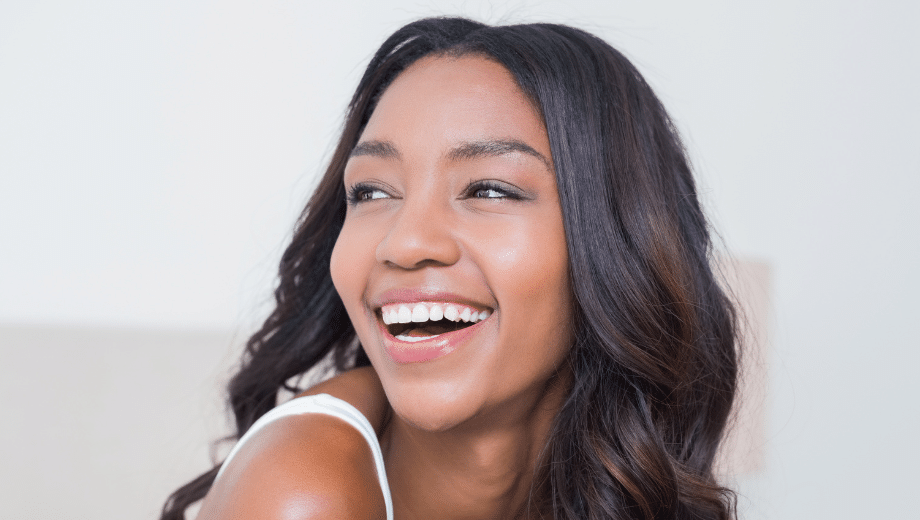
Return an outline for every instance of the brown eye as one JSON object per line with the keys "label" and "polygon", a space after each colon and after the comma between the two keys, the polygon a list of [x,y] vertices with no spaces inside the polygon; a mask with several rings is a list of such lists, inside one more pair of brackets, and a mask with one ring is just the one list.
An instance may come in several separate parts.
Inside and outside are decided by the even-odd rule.
{"label": "brown eye", "polygon": [[379,199],[390,198],[389,194],[383,190],[374,186],[361,184],[357,184],[350,189],[347,199],[350,204],[354,204]]}
{"label": "brown eye", "polygon": [[387,198],[386,194],[380,190],[373,189],[363,191],[360,195],[360,200],[372,200],[376,199]]}
{"label": "brown eye", "polygon": [[504,199],[513,200],[521,200],[525,198],[517,189],[504,183],[488,181],[472,182],[465,191],[467,198],[500,200]]}
{"label": "brown eye", "polygon": [[507,196],[507,194],[499,190],[492,188],[480,188],[475,190],[473,194],[473,198],[503,198]]}

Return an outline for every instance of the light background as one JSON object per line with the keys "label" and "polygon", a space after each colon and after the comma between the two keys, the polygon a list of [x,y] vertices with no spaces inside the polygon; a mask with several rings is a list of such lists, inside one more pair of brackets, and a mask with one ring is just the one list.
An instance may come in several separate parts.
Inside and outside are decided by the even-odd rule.
{"label": "light background", "polygon": [[[76,479],[53,477],[56,459],[31,467],[29,460],[61,447],[67,426],[56,435],[30,434],[29,424],[54,425],[31,405],[69,398],[67,421],[81,421],[80,406],[108,398],[99,388],[122,392],[128,404],[135,384],[157,385],[157,363],[137,363],[135,377],[115,376],[107,385],[78,375],[144,347],[116,342],[106,350],[60,330],[144,330],[203,334],[225,368],[242,338],[265,316],[279,253],[337,134],[345,104],[373,50],[397,26],[422,16],[459,13],[486,21],[553,21],[573,24],[602,36],[632,59],[663,99],[686,139],[710,214],[731,253],[770,265],[772,308],[764,466],[738,481],[742,519],[906,517],[913,508],[920,453],[919,383],[914,374],[919,356],[920,206],[914,202],[920,189],[920,3],[907,1],[568,1],[467,2],[339,0],[321,4],[302,1],[32,0],[0,2],[0,350],[5,452],[20,464],[0,464],[4,507],[32,518],[101,518],[100,505],[126,493],[114,479],[102,487],[87,468],[69,468]],[[212,382],[189,399],[218,406],[216,384],[222,372],[207,364],[188,379]],[[64,334],[71,347],[25,352],[16,337]],[[137,490],[138,509],[111,517],[153,518],[148,496]],[[131,460],[92,470],[118,476]],[[158,425],[170,426],[170,410],[157,410]],[[202,426],[212,437],[224,433],[214,424]],[[158,351],[158,364],[177,355]],[[119,430],[102,423],[99,434]],[[106,460],[104,442],[95,460]]]}

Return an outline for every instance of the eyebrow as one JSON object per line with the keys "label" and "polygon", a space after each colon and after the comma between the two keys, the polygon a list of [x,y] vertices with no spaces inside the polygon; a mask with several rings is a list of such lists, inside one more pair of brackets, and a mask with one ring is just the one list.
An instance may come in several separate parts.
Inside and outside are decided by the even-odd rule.
{"label": "eyebrow", "polygon": [[351,152],[350,157],[367,156],[371,156],[386,159],[401,159],[401,155],[395,146],[391,142],[387,141],[372,140],[370,141],[363,141],[357,144]]}
{"label": "eyebrow", "polygon": [[[513,139],[489,139],[477,141],[464,142],[453,148],[446,154],[446,158],[451,161],[468,160],[489,157],[496,157],[516,152],[527,154],[540,160],[549,171],[553,172],[552,163],[548,158],[524,142]],[[350,157],[369,156],[385,159],[401,160],[401,154],[391,141],[370,140],[358,143],[351,152]]]}
{"label": "eyebrow", "polygon": [[495,157],[515,152],[518,152],[533,156],[542,162],[549,172],[554,171],[548,158],[525,143],[521,141],[513,139],[490,139],[481,141],[467,142],[463,143],[454,148],[447,154],[447,158],[452,161],[473,159],[487,157]]}

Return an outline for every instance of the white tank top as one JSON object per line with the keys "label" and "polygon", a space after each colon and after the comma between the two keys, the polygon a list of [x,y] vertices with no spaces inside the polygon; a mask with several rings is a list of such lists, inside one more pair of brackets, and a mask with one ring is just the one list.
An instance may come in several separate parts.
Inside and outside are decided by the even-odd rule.
{"label": "white tank top", "polygon": [[382,453],[379,442],[373,429],[366,417],[350,404],[342,400],[326,394],[320,394],[296,398],[280,405],[265,414],[255,422],[236,444],[224,461],[215,479],[220,478],[223,470],[245,442],[254,436],[257,432],[268,424],[282,417],[311,413],[319,413],[333,416],[348,422],[364,436],[372,451],[379,481],[385,502],[387,520],[393,520],[393,511],[392,500],[385,471]]}

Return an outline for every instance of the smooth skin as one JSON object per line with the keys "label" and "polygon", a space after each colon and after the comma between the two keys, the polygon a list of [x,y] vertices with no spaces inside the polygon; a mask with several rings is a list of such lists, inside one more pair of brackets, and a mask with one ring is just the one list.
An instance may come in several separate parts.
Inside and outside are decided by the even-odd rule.
{"label": "smooth skin", "polygon": [[[540,115],[503,66],[481,56],[424,58],[402,73],[382,95],[346,168],[344,182],[351,196],[345,221],[331,258],[332,279],[373,367],[344,374],[326,383],[343,386],[329,393],[348,400],[367,415],[379,433],[397,520],[524,518],[533,477],[552,422],[571,384],[564,361],[573,343],[571,293],[565,237],[548,138]],[[251,447],[246,445],[208,496],[200,518],[384,518],[383,507],[370,452],[360,435],[335,419],[311,416],[286,419],[270,426]],[[491,315],[441,357],[418,363],[398,363],[387,351],[400,346],[381,324],[380,307],[396,295],[401,299],[440,300],[416,295],[436,294],[490,311]]]}
{"label": "smooth skin", "polygon": [[[198,515],[198,520],[288,520],[311,519],[348,520],[385,519],[385,504],[377,478],[372,454],[363,436],[349,424],[337,418],[320,414],[307,414],[279,419],[266,426],[237,453],[206,496]],[[379,433],[390,412],[383,390],[373,368],[365,367],[346,372],[316,386],[300,395],[329,394],[349,402],[363,414]]]}

